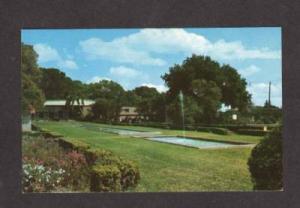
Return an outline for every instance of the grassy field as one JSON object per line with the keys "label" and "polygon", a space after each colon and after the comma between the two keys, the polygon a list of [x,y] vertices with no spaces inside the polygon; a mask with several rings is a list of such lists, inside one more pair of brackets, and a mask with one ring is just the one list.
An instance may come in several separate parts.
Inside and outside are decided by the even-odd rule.
{"label": "grassy field", "polygon": [[[136,138],[98,131],[99,127],[106,127],[109,125],[72,121],[66,122],[42,121],[35,124],[53,132],[59,133],[69,140],[78,140],[87,143],[93,148],[97,148],[108,149],[121,156],[131,160],[136,161],[139,165],[141,173],[141,179],[137,187],[131,191],[138,192],[177,191],[245,191],[252,190],[252,185],[248,169],[247,162],[251,149],[247,147],[239,148],[215,149],[202,149],[190,148],[177,145],[155,142],[140,138]],[[261,137],[235,135],[235,134],[226,136],[206,133],[187,131],[185,135],[196,137],[229,141],[233,141],[257,143]],[[141,127],[116,126],[120,128],[148,131],[160,131],[164,134],[169,135],[182,135],[181,131]]]}

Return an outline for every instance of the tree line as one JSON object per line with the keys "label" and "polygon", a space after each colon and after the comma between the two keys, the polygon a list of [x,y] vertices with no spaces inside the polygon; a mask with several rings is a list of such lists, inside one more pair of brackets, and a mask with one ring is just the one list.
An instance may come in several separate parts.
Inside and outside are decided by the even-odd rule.
{"label": "tree line", "polygon": [[176,64],[169,68],[168,72],[161,76],[169,90],[161,93],[154,88],[143,86],[137,87],[131,90],[125,90],[121,85],[116,82],[107,80],[102,80],[96,83],[87,84],[77,80],[73,80],[60,70],[55,68],[42,68],[38,66],[37,61],[38,56],[31,45],[22,44],[22,62],[21,66],[22,82],[22,109],[24,113],[33,106],[37,111],[42,110],[44,100],[61,99],[67,100],[67,105],[71,115],[75,118],[80,117],[80,108],[72,107],[72,103],[77,102],[83,99],[92,99],[96,101],[89,116],[89,119],[99,119],[105,121],[112,121],[117,120],[122,106],[132,106],[136,107],[139,114],[144,117],[147,117],[149,121],[162,122],[166,121],[178,124],[182,122],[181,107],[178,93],[182,92],[186,124],[203,123],[214,123],[220,118],[219,111],[221,104],[229,105],[240,112],[247,112],[253,105],[251,102],[251,96],[246,89],[247,83],[234,68],[228,65],[221,65],[207,56],[193,55],[185,59],[182,64]]}

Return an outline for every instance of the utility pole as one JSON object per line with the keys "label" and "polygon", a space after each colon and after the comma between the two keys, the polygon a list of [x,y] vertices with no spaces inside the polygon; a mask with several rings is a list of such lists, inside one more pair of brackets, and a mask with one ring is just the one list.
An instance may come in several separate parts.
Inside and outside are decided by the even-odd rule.
{"label": "utility pole", "polygon": [[271,105],[271,80],[269,83],[269,88],[268,99],[268,103],[270,107]]}

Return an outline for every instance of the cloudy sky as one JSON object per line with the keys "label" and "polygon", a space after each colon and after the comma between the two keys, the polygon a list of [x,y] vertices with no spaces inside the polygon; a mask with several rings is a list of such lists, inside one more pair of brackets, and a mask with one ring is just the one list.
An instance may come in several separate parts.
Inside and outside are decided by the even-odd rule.
{"label": "cloudy sky", "polygon": [[259,28],[206,28],[146,29],[84,29],[60,30],[56,29],[48,30],[22,30],[22,42],[33,45],[39,56],[38,62],[41,67],[54,67],[63,71],[72,78],[87,83],[96,82],[103,79],[118,81],[126,89],[132,89],[137,86],[145,85],[155,87],[160,91],[167,91],[166,86],[160,76],[168,71],[169,67],[175,64],[181,64],[184,59],[192,54],[208,55],[222,64],[228,64],[236,68],[239,72],[248,82],[247,88],[252,95],[253,102],[258,105],[263,105],[268,96],[268,82],[272,81],[272,103],[280,107],[282,102],[281,95],[281,28]]}

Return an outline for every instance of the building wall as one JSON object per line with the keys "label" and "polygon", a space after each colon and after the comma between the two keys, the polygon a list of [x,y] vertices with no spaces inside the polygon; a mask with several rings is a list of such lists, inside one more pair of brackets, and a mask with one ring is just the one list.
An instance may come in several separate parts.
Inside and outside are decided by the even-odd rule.
{"label": "building wall", "polygon": [[137,119],[142,119],[142,118],[137,111],[136,107],[127,107],[125,106],[121,108],[121,111],[119,116],[119,120],[120,122],[125,121],[131,121]]}

